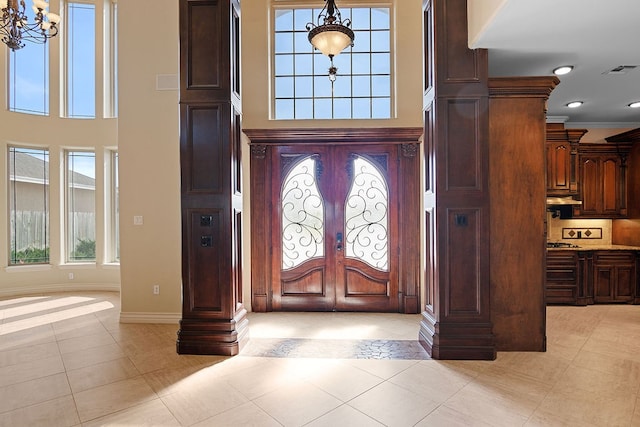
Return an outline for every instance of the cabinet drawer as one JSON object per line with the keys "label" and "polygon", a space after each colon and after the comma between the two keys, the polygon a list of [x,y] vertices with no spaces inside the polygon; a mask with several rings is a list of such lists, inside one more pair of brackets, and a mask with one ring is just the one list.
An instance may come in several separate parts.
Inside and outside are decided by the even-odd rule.
{"label": "cabinet drawer", "polygon": [[594,253],[594,264],[600,265],[605,264],[612,264],[616,265],[625,264],[634,264],[636,257],[635,253],[630,251],[598,251]]}
{"label": "cabinet drawer", "polygon": [[575,268],[571,269],[567,268],[555,268],[551,269],[548,266],[546,276],[547,274],[547,281],[552,282],[569,282],[577,280],[577,269]]}
{"label": "cabinet drawer", "polygon": [[577,292],[578,290],[576,284],[554,285],[548,284],[546,290],[546,302],[552,304],[558,303],[559,304],[567,303],[571,304],[575,304],[577,299]]}
{"label": "cabinet drawer", "polygon": [[547,253],[546,268],[546,273],[547,281],[560,282],[575,282],[577,279],[577,254],[573,251],[554,251]]}
{"label": "cabinet drawer", "polygon": [[547,251],[546,270],[546,302],[549,304],[576,304],[578,296],[578,260],[576,251],[555,251]]}

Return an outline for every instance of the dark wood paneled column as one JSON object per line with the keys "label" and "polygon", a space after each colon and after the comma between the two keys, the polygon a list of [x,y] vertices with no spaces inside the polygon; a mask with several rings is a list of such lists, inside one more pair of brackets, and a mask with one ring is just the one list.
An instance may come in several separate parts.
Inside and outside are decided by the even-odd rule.
{"label": "dark wood paneled column", "polygon": [[238,354],[248,335],[246,312],[242,302],[241,248],[242,194],[240,147],[241,135],[240,70],[240,0],[180,0],[180,104],[181,126],[180,144],[181,166],[182,251],[183,309],[177,343],[177,353],[232,355]]}
{"label": "dark wood paneled column", "polygon": [[489,245],[490,231],[489,192],[488,96],[488,52],[483,49],[469,50],[467,38],[467,0],[423,0],[425,81],[424,86],[425,161],[426,171],[424,217],[426,229],[426,300],[419,336],[420,341],[434,359],[494,359],[496,355],[490,315]]}
{"label": "dark wood paneled column", "polygon": [[546,100],[559,81],[556,76],[535,77],[493,78],[489,80],[490,94],[490,181],[491,203],[491,312],[497,351],[546,351],[546,311],[545,292],[546,250],[546,189],[545,180]]}

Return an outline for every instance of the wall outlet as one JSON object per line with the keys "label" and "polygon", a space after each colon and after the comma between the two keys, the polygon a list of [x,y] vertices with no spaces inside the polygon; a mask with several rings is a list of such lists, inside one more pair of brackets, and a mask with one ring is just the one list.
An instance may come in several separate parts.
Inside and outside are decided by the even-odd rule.
{"label": "wall outlet", "polygon": [[73,280],[74,278],[74,273],[70,272],[68,274],[68,278],[69,280]]}
{"label": "wall outlet", "polygon": [[155,295],[159,295],[160,291],[160,286],[158,285],[153,285],[153,294]]}

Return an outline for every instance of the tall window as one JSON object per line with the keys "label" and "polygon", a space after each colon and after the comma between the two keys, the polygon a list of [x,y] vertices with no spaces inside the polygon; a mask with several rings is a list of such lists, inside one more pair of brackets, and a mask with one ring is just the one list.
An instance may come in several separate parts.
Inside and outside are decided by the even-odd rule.
{"label": "tall window", "polygon": [[[104,117],[117,117],[117,82],[116,78],[117,64],[117,0],[102,1],[94,0],[79,0],[66,3],[61,29],[62,38],[56,38],[44,44],[35,44],[27,42],[24,48],[8,53],[8,95],[7,104],[10,111],[40,115],[49,115],[50,93],[50,55],[49,50],[52,44],[60,41],[64,55],[61,61],[63,68],[61,79],[62,108],[61,115],[71,118],[96,118],[96,90],[102,91],[104,100],[103,113]],[[99,16],[103,18],[104,35],[98,33],[96,20]],[[33,12],[28,0],[26,11],[29,21],[33,22]],[[96,66],[102,69],[103,83],[96,81]],[[103,54],[98,58],[98,49],[102,48]],[[59,100],[53,100],[55,105]]]}
{"label": "tall window", "polygon": [[346,49],[334,58],[334,65],[339,69],[337,78],[333,86],[328,77],[329,59],[313,48],[307,38],[306,23],[316,22],[320,9],[276,9],[274,15],[274,119],[383,119],[391,117],[391,53],[390,8],[340,8],[343,19],[351,19],[355,37],[354,47]]}
{"label": "tall window", "polygon": [[[35,44],[27,42],[24,48],[9,53],[9,82],[8,86],[9,92],[8,108],[10,111],[40,115],[49,115],[49,44]],[[27,7],[27,15],[32,15],[31,9]],[[28,20],[32,21],[34,17],[30,16]]]}
{"label": "tall window", "polygon": [[91,4],[69,2],[67,6],[67,11],[65,27],[67,36],[66,45],[66,116],[72,118],[95,118],[95,64],[96,60],[95,49],[95,6]]}
{"label": "tall window", "polygon": [[66,195],[65,199],[66,211],[66,226],[67,232],[66,246],[67,262],[79,262],[96,261],[96,240],[95,181],[95,153],[84,151],[67,151],[65,155]]}
{"label": "tall window", "polygon": [[9,174],[8,181],[9,185],[10,253],[9,265],[16,265],[49,262],[49,152],[45,149],[37,149],[14,147],[9,147]]}

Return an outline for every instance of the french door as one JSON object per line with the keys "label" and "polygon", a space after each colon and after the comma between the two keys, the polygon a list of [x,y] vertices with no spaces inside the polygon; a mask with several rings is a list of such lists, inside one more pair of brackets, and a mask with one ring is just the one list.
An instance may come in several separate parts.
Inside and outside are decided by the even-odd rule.
{"label": "french door", "polygon": [[398,171],[397,146],[390,145],[326,146],[275,146],[272,159],[271,204],[269,211],[271,228],[272,310],[331,311],[358,311],[397,312],[399,308],[398,263]]}

